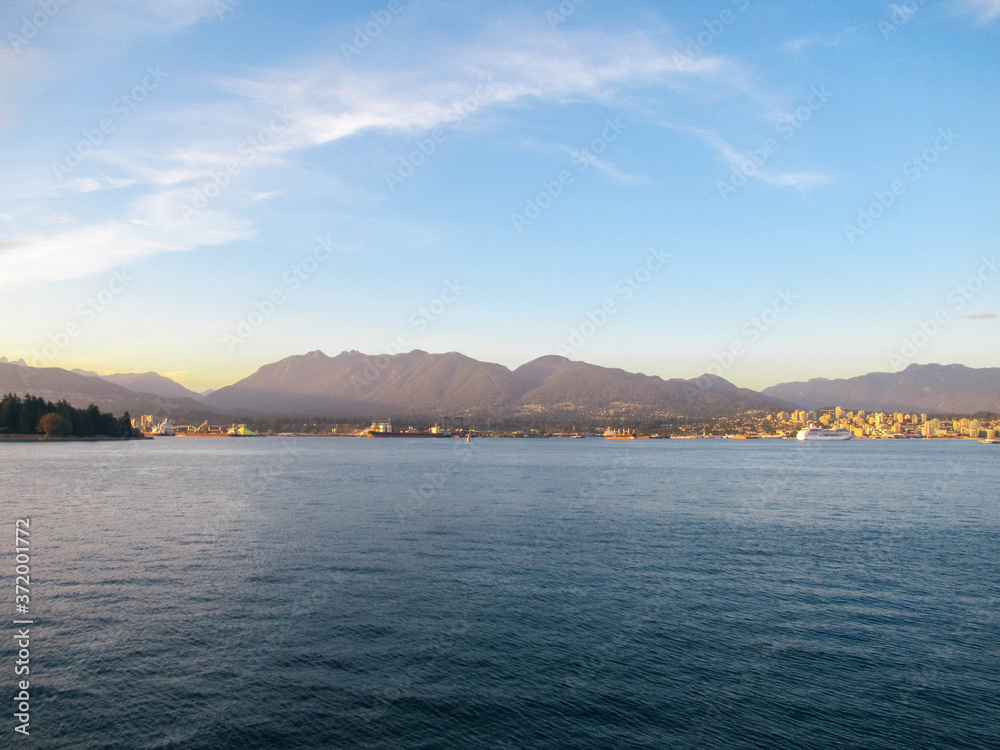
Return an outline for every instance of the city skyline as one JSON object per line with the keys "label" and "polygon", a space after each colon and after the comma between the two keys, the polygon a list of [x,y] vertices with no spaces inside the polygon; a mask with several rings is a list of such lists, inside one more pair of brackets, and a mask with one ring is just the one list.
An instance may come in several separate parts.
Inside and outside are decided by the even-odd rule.
{"label": "city skyline", "polygon": [[265,364],[310,351],[452,351],[513,367],[548,354],[669,378],[692,378],[707,370],[748,389],[815,377],[839,378],[933,362],[993,367],[1000,302],[995,180],[988,169],[1000,156],[994,71],[1000,61],[1000,4],[995,0],[815,8],[740,0],[707,5],[644,3],[624,9],[580,1],[520,3],[514,8],[393,0],[352,8],[192,0],[85,6],[54,1],[12,3],[0,44],[4,175],[0,196],[0,292],[4,296],[3,355],[37,365],[114,372],[158,371],[199,392],[235,382]]}

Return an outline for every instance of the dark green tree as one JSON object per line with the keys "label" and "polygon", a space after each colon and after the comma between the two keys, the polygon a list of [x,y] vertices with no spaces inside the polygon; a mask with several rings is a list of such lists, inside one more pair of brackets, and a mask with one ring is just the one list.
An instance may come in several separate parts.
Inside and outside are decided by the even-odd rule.
{"label": "dark green tree", "polygon": [[128,410],[118,419],[118,437],[131,437],[133,434],[133,428]]}
{"label": "dark green tree", "polygon": [[0,433],[14,434],[19,432],[20,424],[20,414],[22,406],[22,402],[19,396],[8,392],[0,401]]}

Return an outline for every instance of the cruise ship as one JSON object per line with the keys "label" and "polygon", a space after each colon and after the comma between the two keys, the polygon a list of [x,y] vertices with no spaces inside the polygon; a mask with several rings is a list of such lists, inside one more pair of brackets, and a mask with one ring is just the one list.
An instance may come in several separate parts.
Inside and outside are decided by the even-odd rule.
{"label": "cruise ship", "polygon": [[797,434],[797,440],[813,440],[817,441],[821,440],[828,441],[840,441],[852,439],[854,436],[849,430],[843,429],[824,429],[810,423],[809,427],[799,431]]}

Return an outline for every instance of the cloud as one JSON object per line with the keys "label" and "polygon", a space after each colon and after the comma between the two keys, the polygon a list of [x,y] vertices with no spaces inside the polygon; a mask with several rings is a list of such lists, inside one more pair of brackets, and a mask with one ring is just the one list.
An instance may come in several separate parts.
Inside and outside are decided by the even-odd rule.
{"label": "cloud", "polygon": [[978,13],[979,17],[977,21],[978,25],[985,25],[991,23],[1000,17],[1000,0],[965,0],[963,7],[966,11],[971,12]]}
{"label": "cloud", "polygon": [[816,34],[812,34],[792,39],[786,42],[784,46],[785,51],[792,54],[799,54],[810,47],[817,47],[838,48],[845,42],[851,42],[858,36],[856,28],[848,28],[827,36]]}
{"label": "cloud", "polygon": [[585,151],[573,151],[573,155],[575,159],[585,162],[607,176],[616,183],[624,185],[636,185],[645,184],[650,181],[648,177],[643,175],[635,175],[624,172],[611,163]]}
{"label": "cloud", "polygon": [[23,286],[84,277],[159,253],[191,251],[200,247],[220,245],[254,236],[250,223],[210,209],[199,212],[185,223],[176,208],[184,197],[175,193],[166,193],[135,201],[128,220],[112,219],[99,223],[76,227],[53,234],[24,236],[6,246],[0,254],[0,286]]}
{"label": "cloud", "polygon": [[727,66],[721,57],[707,56],[693,60],[664,49],[642,34],[619,36],[579,32],[555,34],[514,34],[485,44],[439,52],[438,57],[449,61],[448,68],[399,66],[387,70],[358,68],[335,56],[306,69],[261,71],[255,78],[230,78],[219,82],[223,89],[246,99],[272,106],[285,107],[296,113],[296,128],[284,148],[294,149],[325,144],[370,129],[392,131],[427,130],[461,118],[465,100],[474,99],[478,111],[530,100],[557,104],[612,101],[622,89],[693,78],[722,76]]}
{"label": "cloud", "polygon": [[69,213],[63,212],[65,213],[52,214],[42,217],[43,224],[51,225],[71,225],[77,223],[76,217]]}
{"label": "cloud", "polygon": [[[798,172],[771,172],[755,162],[746,154],[736,149],[714,131],[701,129],[692,130],[700,136],[721,155],[723,159],[731,168],[770,185],[778,187],[786,187],[805,188],[830,182],[830,176],[822,173]],[[751,163],[753,168],[748,168]]]}
{"label": "cloud", "polygon": [[220,18],[217,8],[224,6],[224,0],[106,0],[102,3],[89,5],[93,23],[101,23],[119,35],[123,31],[135,33],[173,34],[206,18]]}
{"label": "cloud", "polygon": [[[425,48],[418,49],[411,65],[397,60],[382,68],[372,59],[348,61],[336,50],[305,66],[258,70],[243,76],[212,79],[198,104],[169,112],[152,103],[142,114],[154,141],[111,138],[60,184],[22,187],[19,195],[57,198],[73,194],[90,196],[107,204],[104,214],[117,217],[88,223],[81,215],[76,226],[39,226],[0,255],[0,286],[79,278],[161,252],[182,252],[248,238],[253,232],[253,205],[277,192],[273,178],[265,187],[252,174],[262,167],[288,170],[292,154],[346,139],[366,131],[393,133],[424,132],[474,116],[486,121],[496,109],[590,103],[625,109],[637,91],[665,87],[682,96],[710,90],[714,100],[729,93],[759,101],[768,98],[756,90],[748,73],[729,59],[708,53],[690,59],[648,33],[619,34],[579,31],[540,32],[509,28],[490,32],[489,37],[474,44],[451,43],[428,61]],[[146,1],[134,13],[132,2],[117,0],[100,6],[108,29],[119,16],[129,16],[128,33],[178,30],[207,16],[213,3],[196,0]],[[184,222],[179,207],[235,163],[239,169],[222,210],[213,205]],[[759,173],[758,178],[775,185],[803,186],[824,180],[820,175]],[[625,173],[607,161],[593,157],[588,163],[618,183],[635,184],[646,178]]]}
{"label": "cloud", "polygon": [[994,319],[1000,316],[994,313],[982,312],[984,313],[975,313],[962,315],[959,317],[966,319],[973,319],[977,320],[988,319]]}

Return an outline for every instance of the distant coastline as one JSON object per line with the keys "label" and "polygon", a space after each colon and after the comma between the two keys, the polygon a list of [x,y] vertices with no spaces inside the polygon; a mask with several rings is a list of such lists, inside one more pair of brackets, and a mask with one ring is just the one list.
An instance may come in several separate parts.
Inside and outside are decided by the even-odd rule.
{"label": "distant coastline", "polygon": [[34,435],[28,434],[0,434],[0,442],[44,442],[48,443],[63,442],[93,442],[138,440],[153,439],[142,436],[122,437],[100,436],[76,437],[77,436],[57,437],[50,437],[43,434]]}

